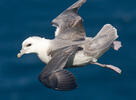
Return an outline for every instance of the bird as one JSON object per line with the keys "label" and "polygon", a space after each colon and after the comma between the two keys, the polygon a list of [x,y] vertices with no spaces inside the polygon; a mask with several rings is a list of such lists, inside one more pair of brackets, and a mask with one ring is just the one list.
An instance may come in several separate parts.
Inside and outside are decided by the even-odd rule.
{"label": "bird", "polygon": [[22,42],[22,48],[18,54],[17,55],[18,58],[25,54],[35,53],[39,57],[41,61],[45,63],[46,65],[40,73],[38,77],[38,78],[42,84],[48,88],[49,88],[60,91],[67,91],[71,90],[76,89],[78,85],[77,86],[76,80],[72,72],[68,71],[67,68],[74,68],[84,66],[90,64],[98,65],[98,66],[111,69],[120,74],[121,74],[121,70],[120,68],[113,65],[103,64],[98,62],[98,59],[107,51],[111,48],[112,48],[117,51],[122,46],[120,41],[115,40],[119,37],[117,33],[117,29],[110,24],[105,24],[99,32],[93,37],[87,37],[86,34],[83,23],[83,18],[79,15],[78,11],[81,6],[87,1],[85,0],[77,0],[77,1],[65,10],[59,15],[54,19],[52,20],[51,24],[56,27],[55,35],[55,39],[47,39],[43,37],[35,36],[31,36],[26,39]]}

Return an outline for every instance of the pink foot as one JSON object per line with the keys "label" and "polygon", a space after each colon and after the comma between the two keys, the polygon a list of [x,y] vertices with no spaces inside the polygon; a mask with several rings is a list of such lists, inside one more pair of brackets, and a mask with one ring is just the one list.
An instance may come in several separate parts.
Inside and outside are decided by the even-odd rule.
{"label": "pink foot", "polygon": [[120,68],[116,67],[117,66],[103,64],[96,62],[95,62],[92,64],[98,65],[102,67],[108,68],[113,70],[118,73],[121,74],[121,72],[122,72]]}
{"label": "pink foot", "polygon": [[120,74],[121,74],[122,70],[121,72],[121,69],[115,66],[111,65],[106,65],[106,67],[111,69],[115,71]]}
{"label": "pink foot", "polygon": [[114,41],[113,44],[113,49],[117,51],[122,47],[121,42],[119,41]]}

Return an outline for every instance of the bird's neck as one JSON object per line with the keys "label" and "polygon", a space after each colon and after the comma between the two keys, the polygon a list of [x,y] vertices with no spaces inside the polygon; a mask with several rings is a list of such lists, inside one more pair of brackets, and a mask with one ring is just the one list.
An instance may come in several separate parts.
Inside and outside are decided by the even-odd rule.
{"label": "bird's neck", "polygon": [[44,63],[48,63],[51,58],[50,57],[48,54],[49,50],[50,50],[51,44],[50,45],[51,41],[52,40],[47,39],[43,39],[41,40],[43,41],[39,42],[38,46],[39,45],[37,49],[37,52],[38,56],[42,62],[43,61]]}

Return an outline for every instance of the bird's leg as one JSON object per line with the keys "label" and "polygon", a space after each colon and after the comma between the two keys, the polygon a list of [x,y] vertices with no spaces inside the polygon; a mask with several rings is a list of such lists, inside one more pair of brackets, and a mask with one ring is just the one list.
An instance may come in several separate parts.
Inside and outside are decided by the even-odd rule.
{"label": "bird's leg", "polygon": [[114,50],[118,51],[122,46],[120,41],[114,41],[111,46]]}
{"label": "bird's leg", "polygon": [[97,62],[94,62],[90,64],[100,65],[99,66],[111,69],[120,74],[121,74],[121,69],[115,66],[111,65],[102,64]]}

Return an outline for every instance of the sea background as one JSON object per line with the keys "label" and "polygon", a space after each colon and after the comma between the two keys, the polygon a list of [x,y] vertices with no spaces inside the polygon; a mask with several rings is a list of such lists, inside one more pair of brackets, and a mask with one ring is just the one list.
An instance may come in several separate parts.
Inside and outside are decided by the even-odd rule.
{"label": "sea background", "polygon": [[87,2],[79,11],[84,20],[84,24],[87,36],[95,36],[104,24],[110,23],[118,29],[119,38],[118,40],[122,41],[122,48],[117,52],[111,49],[102,56],[99,60],[99,62],[107,64],[112,64],[117,66],[121,68],[123,72],[120,75],[109,69],[103,68],[93,65],[89,65],[85,67],[79,68],[69,69],[75,76],[78,84],[78,88],[72,91],[61,92],[52,90],[45,87],[38,81],[38,76],[41,70],[44,68],[45,64],[42,63],[35,54],[25,55],[19,60],[16,56],[21,48],[21,44],[23,40],[30,36],[39,36],[48,38],[53,39],[54,35],[55,28],[51,26],[50,22],[54,18],[59,14],[65,9],[77,0],[0,0],[0,100],[136,100],[136,1],[134,0],[88,0]]}

